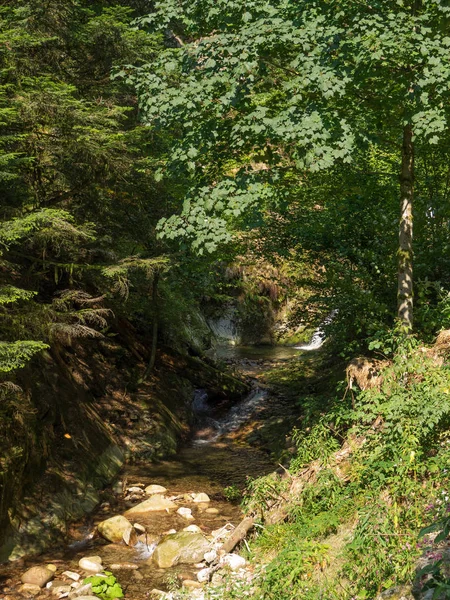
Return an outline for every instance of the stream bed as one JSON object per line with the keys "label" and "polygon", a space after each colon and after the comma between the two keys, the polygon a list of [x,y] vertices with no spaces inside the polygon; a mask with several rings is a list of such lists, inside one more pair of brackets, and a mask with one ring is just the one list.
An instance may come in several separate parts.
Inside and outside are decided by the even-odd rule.
{"label": "stream bed", "polygon": [[[272,472],[276,467],[268,452],[251,445],[239,433],[243,428],[248,430],[262,418],[265,408],[279,400],[256,383],[249,396],[223,413],[217,414],[209,407],[205,393],[198,389],[194,399],[194,407],[197,417],[191,440],[172,458],[156,463],[147,462],[125,466],[118,481],[105,495],[105,500],[94,514],[72,527],[66,545],[54,548],[40,556],[22,560],[9,566],[0,567],[0,587],[4,595],[0,597],[9,600],[23,597],[18,591],[22,574],[31,566],[53,564],[57,569],[56,577],[65,570],[80,572],[79,561],[82,557],[96,555],[101,557],[105,569],[113,571],[125,591],[125,598],[136,600],[149,598],[151,589],[168,590],[173,583],[189,579],[195,581],[199,567],[184,564],[160,570],[152,559],[152,554],[158,542],[170,530],[180,531],[192,524],[198,526],[203,534],[210,536],[222,528],[237,525],[243,516],[239,505],[228,501],[224,489],[229,487],[242,489],[249,475],[254,478]],[[96,524],[110,517],[122,514],[145,497],[130,499],[129,488],[144,487],[152,484],[160,485],[167,489],[166,496],[173,499],[179,506],[191,509],[193,519],[188,521],[175,511],[162,511],[137,515],[135,520],[146,529],[145,539],[141,536],[139,543],[133,547],[122,544],[111,544],[96,534]],[[243,362],[243,370],[250,374],[255,370],[267,368],[271,360],[286,360],[292,353],[276,353],[271,356],[265,350],[244,359],[241,353],[229,353],[230,357]],[[193,503],[191,494],[206,493],[211,501],[206,505]],[[43,589],[37,598],[59,597],[51,595],[50,590]]]}

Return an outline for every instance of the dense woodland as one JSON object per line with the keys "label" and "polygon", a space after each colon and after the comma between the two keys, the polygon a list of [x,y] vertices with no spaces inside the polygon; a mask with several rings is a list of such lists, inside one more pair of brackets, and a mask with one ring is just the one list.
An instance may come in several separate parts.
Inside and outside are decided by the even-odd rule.
{"label": "dense woodland", "polygon": [[[347,363],[364,354],[385,370],[381,385],[348,389],[344,380],[318,396],[308,395],[304,402],[304,428],[294,432],[298,450],[289,468],[293,474],[302,472],[311,461],[322,461],[322,473],[294,507],[288,522],[264,533],[258,552],[269,567],[254,598],[373,598],[384,589],[413,580],[418,555],[417,536],[426,524],[448,533],[448,470],[450,463],[450,413],[448,360],[450,319],[450,10],[441,0],[316,0],[158,0],[152,1],[19,0],[0,2],[0,414],[5,434],[0,465],[3,478],[22,448],[10,446],[25,426],[30,407],[17,384],[17,373],[44,353],[65,353],[77,339],[108,336],[121,318],[132,324],[148,342],[148,376],[161,346],[201,355],[212,341],[204,318],[239,298],[242,322],[262,323],[268,312],[287,305],[289,328],[313,328],[334,310],[335,317],[327,326],[327,355]],[[309,575],[326,557],[326,539],[344,523],[353,523],[353,539],[344,550],[339,572],[322,581]],[[339,478],[327,462],[343,443],[363,439],[345,478]],[[438,559],[427,585],[448,598],[449,579]],[[301,376],[293,366],[282,378],[301,407]],[[263,499],[265,481],[251,492]],[[241,592],[223,591],[221,598],[237,598]]]}

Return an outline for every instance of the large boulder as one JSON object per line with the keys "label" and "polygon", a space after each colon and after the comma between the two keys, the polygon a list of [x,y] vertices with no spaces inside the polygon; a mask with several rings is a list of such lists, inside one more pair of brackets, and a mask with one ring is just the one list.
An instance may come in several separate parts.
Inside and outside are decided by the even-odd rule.
{"label": "large boulder", "polygon": [[205,553],[209,550],[210,544],[202,534],[183,531],[178,533],[166,536],[153,553],[152,560],[157,564],[159,568],[168,568],[181,563],[193,564],[202,561]]}
{"label": "large boulder", "polygon": [[33,585],[38,586],[42,589],[54,576],[54,572],[45,566],[36,566],[29,569],[21,576],[21,580],[23,584],[29,584]]}
{"label": "large boulder", "polygon": [[110,542],[117,543],[121,542],[124,538],[124,536],[129,538],[130,534],[133,529],[132,524],[123,516],[117,515],[99,523],[97,527],[100,534]]}
{"label": "large boulder", "polygon": [[127,511],[126,511],[125,515],[130,515],[140,514],[148,512],[159,511],[166,511],[172,509],[176,509],[177,505],[170,500],[159,494],[153,495],[147,500],[138,504]]}

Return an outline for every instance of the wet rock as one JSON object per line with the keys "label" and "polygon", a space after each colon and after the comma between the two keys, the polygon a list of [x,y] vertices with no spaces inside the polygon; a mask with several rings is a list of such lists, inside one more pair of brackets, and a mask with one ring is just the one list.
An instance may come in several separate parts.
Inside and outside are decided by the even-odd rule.
{"label": "wet rock", "polygon": [[49,569],[45,566],[35,566],[26,571],[22,576],[21,580],[23,584],[29,584],[33,585],[38,586],[42,589],[54,576],[54,571]]}
{"label": "wet rock", "polygon": [[216,508],[207,508],[205,511],[205,513],[215,515],[219,514],[220,511]]}
{"label": "wet rock", "polygon": [[29,597],[33,597],[38,595],[41,591],[41,587],[38,585],[33,584],[29,583],[25,583],[19,588],[19,592],[24,595]]}
{"label": "wet rock", "polygon": [[187,532],[181,532],[167,536],[159,545],[153,554],[152,559],[160,568],[168,568],[181,563],[195,564],[201,561],[205,553],[209,548],[209,542],[202,534]]}
{"label": "wet rock", "polygon": [[72,580],[76,582],[79,581],[80,577],[81,577],[80,574],[77,573],[72,571],[65,571],[61,574]]}
{"label": "wet rock", "polygon": [[54,573],[56,573],[57,569],[56,565],[52,564],[48,564],[46,565],[47,569],[48,569]]}
{"label": "wet rock", "polygon": [[131,535],[130,534],[133,530],[133,526],[123,515],[117,515],[99,523],[97,527],[100,534],[107,540],[114,543],[118,543],[121,542],[125,534]]}
{"label": "wet rock", "polygon": [[181,507],[177,510],[177,514],[178,514],[187,520],[194,520],[191,509],[185,507]]}
{"label": "wet rock", "polygon": [[103,570],[101,557],[97,556],[90,556],[88,557],[84,557],[79,560],[79,566],[86,571],[94,573],[98,573]]}
{"label": "wet rock", "polygon": [[233,572],[242,568],[246,565],[246,559],[237,554],[232,553],[230,554],[226,554],[220,558],[220,564],[224,566],[228,566]]}
{"label": "wet rock", "polygon": [[193,501],[195,503],[208,503],[211,501],[210,500],[209,496],[205,493],[199,493],[194,496]]}
{"label": "wet rock", "polygon": [[168,511],[172,509],[176,509],[177,505],[163,496],[159,494],[153,495],[147,500],[126,511],[125,515],[130,515],[140,514],[148,512],[159,511]]}
{"label": "wet rock", "polygon": [[199,526],[192,524],[188,526],[184,528],[183,527],[183,531],[186,531],[194,533],[201,533],[201,530]]}
{"label": "wet rock", "polygon": [[150,485],[145,488],[145,492],[147,495],[162,494],[166,493],[167,489],[164,487],[160,485],[159,485],[154,484]]}

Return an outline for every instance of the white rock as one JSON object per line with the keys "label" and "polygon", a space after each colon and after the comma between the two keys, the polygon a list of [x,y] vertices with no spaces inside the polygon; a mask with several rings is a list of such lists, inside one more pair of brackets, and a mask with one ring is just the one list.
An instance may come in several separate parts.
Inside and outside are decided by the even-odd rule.
{"label": "white rock", "polygon": [[127,488],[127,490],[126,491],[131,494],[144,494],[144,490],[143,490],[139,487],[134,486]]}
{"label": "white rock", "polygon": [[181,507],[177,510],[177,514],[178,514],[187,520],[194,520],[191,509],[185,507]]}
{"label": "white rock", "polygon": [[79,581],[80,577],[81,577],[80,574],[77,573],[72,571],[65,571],[61,574],[63,575],[70,579],[71,579],[76,582]]}
{"label": "white rock", "polygon": [[145,488],[145,493],[148,495],[159,494],[163,494],[168,491],[167,490],[166,488],[160,485],[155,484],[151,484],[153,485],[150,485]]}
{"label": "white rock", "polygon": [[194,496],[193,501],[195,503],[206,503],[210,502],[210,500],[209,496],[205,493],[199,493]]}
{"label": "white rock", "polygon": [[206,552],[204,556],[204,560],[208,563],[210,563],[214,561],[217,557],[218,555],[216,550],[211,550],[207,552]]}
{"label": "white rock", "polygon": [[185,531],[196,533],[200,533],[202,532],[199,526],[195,525],[196,524],[192,524],[188,526],[182,529]]}
{"label": "white rock", "polygon": [[101,572],[103,570],[101,557],[97,556],[90,556],[88,557],[84,557],[80,559],[79,564],[80,568],[90,572],[97,573]]}
{"label": "white rock", "polygon": [[133,525],[134,529],[140,533],[145,533],[146,529],[144,526],[138,523],[134,523]]}
{"label": "white rock", "polygon": [[233,554],[225,554],[220,560],[220,564],[228,566],[233,572],[242,568],[246,565],[246,559],[236,554],[232,553]]}
{"label": "white rock", "polygon": [[197,578],[200,583],[203,583],[209,581],[211,574],[211,569],[209,568],[205,568],[203,569],[197,573]]}

